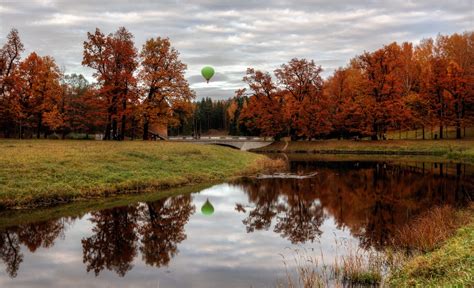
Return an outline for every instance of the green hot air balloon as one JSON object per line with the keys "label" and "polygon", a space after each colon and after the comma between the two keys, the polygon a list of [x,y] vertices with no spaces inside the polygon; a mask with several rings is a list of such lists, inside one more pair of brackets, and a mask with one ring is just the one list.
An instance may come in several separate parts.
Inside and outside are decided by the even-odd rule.
{"label": "green hot air balloon", "polygon": [[210,203],[208,199],[206,201],[201,208],[201,211],[203,215],[209,216],[213,214],[214,212],[214,208],[212,204]]}
{"label": "green hot air balloon", "polygon": [[215,72],[213,68],[210,66],[206,66],[202,68],[201,72],[202,76],[206,79],[207,83],[208,83],[211,78],[212,78]]}

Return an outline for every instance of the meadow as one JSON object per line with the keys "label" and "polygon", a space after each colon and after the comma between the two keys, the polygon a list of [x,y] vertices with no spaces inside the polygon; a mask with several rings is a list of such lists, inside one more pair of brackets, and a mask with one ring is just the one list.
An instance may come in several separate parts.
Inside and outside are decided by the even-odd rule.
{"label": "meadow", "polygon": [[121,142],[93,141],[24,140],[0,140],[0,208],[18,208],[46,206],[83,199],[102,197],[120,194],[153,191],[179,186],[218,181],[248,173],[253,173],[265,166],[268,157],[217,146],[199,145],[183,143],[133,141]]}

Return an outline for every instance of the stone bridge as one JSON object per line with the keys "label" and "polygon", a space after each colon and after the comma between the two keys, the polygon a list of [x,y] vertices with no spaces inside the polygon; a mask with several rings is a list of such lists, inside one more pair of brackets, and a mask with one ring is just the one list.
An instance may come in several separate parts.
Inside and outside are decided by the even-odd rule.
{"label": "stone bridge", "polygon": [[255,137],[229,136],[217,136],[201,137],[196,139],[190,136],[175,136],[173,137],[169,137],[167,141],[180,142],[184,142],[200,144],[209,144],[225,146],[246,151],[251,149],[255,149],[267,146],[273,143],[273,139],[269,138]]}

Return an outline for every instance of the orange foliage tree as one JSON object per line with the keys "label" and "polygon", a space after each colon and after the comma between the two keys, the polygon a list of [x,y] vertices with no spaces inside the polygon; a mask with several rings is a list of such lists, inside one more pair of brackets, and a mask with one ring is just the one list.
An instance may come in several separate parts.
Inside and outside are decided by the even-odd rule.
{"label": "orange foliage tree", "polygon": [[0,50],[0,129],[2,130],[5,137],[9,137],[15,131],[12,131],[18,118],[19,108],[17,94],[15,94],[18,74],[18,69],[21,53],[25,50],[19,36],[17,29],[12,29],[7,37],[7,41]]}
{"label": "orange foliage tree", "polygon": [[98,82],[99,88],[97,96],[103,101],[104,109],[107,115],[104,135],[104,139],[108,140],[112,139],[123,140],[125,136],[126,124],[127,117],[130,113],[130,106],[138,103],[138,96],[135,90],[136,84],[136,80],[134,73],[138,65],[137,58],[137,51],[134,45],[133,36],[130,32],[121,26],[114,34],[110,34],[106,36],[97,28],[94,34],[88,33],[88,40],[84,42],[83,64],[95,70],[94,75]]}
{"label": "orange foliage tree", "polygon": [[[139,54],[135,47],[132,34],[122,26],[115,33],[106,35],[99,30],[88,34],[83,46],[83,65],[93,69],[96,83],[89,84],[82,75],[63,75],[52,57],[38,55],[34,52],[21,62],[20,56],[24,49],[16,29],[11,30],[0,50],[0,132],[5,138],[17,134],[20,138],[61,133],[64,139],[68,133],[93,133],[103,129],[105,139],[121,139],[143,132],[143,139],[148,139],[150,130],[176,126],[183,127],[183,123],[193,123],[192,131],[198,135],[198,126],[228,128],[231,134],[271,136],[277,139],[286,136],[296,139],[367,137],[374,139],[385,139],[389,130],[423,129],[421,138],[425,139],[425,129],[431,127],[432,138],[446,138],[448,127],[454,127],[458,139],[466,134],[466,127],[474,125],[474,33],[440,35],[435,39],[425,39],[415,46],[411,43],[392,43],[372,52],[366,52],[352,59],[346,67],[337,69],[324,81],[321,75],[323,69],[311,60],[295,58],[277,68],[273,74],[249,68],[243,78],[246,88],[237,90],[235,99],[214,104],[209,98],[193,105],[194,94],[185,78],[186,65],[180,61],[179,54],[167,38],[158,37],[147,40]],[[433,126],[440,128],[433,137]],[[218,115],[212,115],[216,111],[223,111]],[[213,120],[220,125],[210,125]]]}
{"label": "orange foliage tree", "polygon": [[328,102],[323,93],[323,80],[321,76],[322,68],[314,63],[314,61],[309,61],[305,59],[298,59],[294,58],[286,64],[281,65],[279,69],[275,70],[275,74],[282,89],[286,95],[285,110],[286,116],[289,121],[289,125],[291,130],[290,135],[294,138],[298,137],[313,138],[327,134],[331,131],[332,126],[329,120]]}
{"label": "orange foliage tree", "polygon": [[40,139],[40,133],[45,129],[51,128],[54,130],[56,127],[61,125],[61,119],[54,116],[57,103],[60,101],[61,88],[60,83],[61,73],[55,63],[54,59],[48,56],[41,57],[33,52],[19,65],[19,77],[17,78],[19,111],[18,116],[20,127],[20,139],[23,135],[23,126],[36,128],[36,137]]}
{"label": "orange foliage tree", "polygon": [[141,82],[141,89],[143,92],[143,99],[141,107],[143,118],[143,139],[147,140],[149,136],[149,125],[153,123],[161,124],[165,126],[169,124],[176,124],[180,119],[187,115],[191,115],[192,109],[191,101],[195,96],[184,76],[187,66],[180,61],[178,51],[172,47],[168,38],[157,38],[148,39],[144,45],[140,54],[141,66],[139,74],[139,78]]}
{"label": "orange foliage tree", "polygon": [[[249,91],[250,97],[246,106],[242,111],[240,117],[241,120],[251,131],[256,132],[262,136],[279,137],[285,132],[286,128],[284,109],[284,99],[285,93],[278,90],[269,73],[249,68],[246,76],[242,79],[249,87]],[[246,93],[246,89],[236,91],[237,97],[241,97]]]}

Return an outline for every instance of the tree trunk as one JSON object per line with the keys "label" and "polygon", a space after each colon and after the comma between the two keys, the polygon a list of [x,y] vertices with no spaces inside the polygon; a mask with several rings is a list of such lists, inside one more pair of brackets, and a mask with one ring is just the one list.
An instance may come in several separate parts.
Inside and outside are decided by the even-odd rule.
{"label": "tree trunk", "polygon": [[117,119],[114,117],[112,120],[112,138],[113,140],[117,140],[118,136],[118,132],[117,130],[118,126]]}
{"label": "tree trunk", "polygon": [[145,119],[143,129],[143,140],[149,140],[148,133],[149,135],[148,129],[149,131],[149,123],[147,119]]}
{"label": "tree trunk", "polygon": [[124,140],[125,135],[126,123],[126,116],[124,115],[122,115],[120,137],[119,137],[120,139],[118,140]]}
{"label": "tree trunk", "polygon": [[22,120],[20,120],[19,131],[19,138],[22,139],[23,139],[23,129]]}
{"label": "tree trunk", "polygon": [[135,124],[135,119],[136,118],[132,117],[131,124],[132,128],[131,126],[131,140],[134,140],[135,136],[135,128],[136,122]]}
{"label": "tree trunk", "polygon": [[425,126],[422,126],[422,139],[425,140]]}
{"label": "tree trunk", "polygon": [[461,139],[462,135],[461,131],[461,127],[456,127],[456,139]]}
{"label": "tree trunk", "polygon": [[443,139],[443,125],[441,124],[439,128],[439,132],[440,134],[439,138],[442,139]]}
{"label": "tree trunk", "polygon": [[455,125],[456,123],[456,139],[461,139],[462,135],[461,134],[461,120],[463,115],[462,110],[463,110],[462,107],[463,106],[460,100],[460,95],[458,95],[454,98],[456,98],[455,106],[456,120]]}
{"label": "tree trunk", "polygon": [[107,118],[106,128],[105,129],[104,136],[103,140],[110,140],[111,138],[110,139],[111,123],[111,114],[109,111]]}
{"label": "tree trunk", "polygon": [[40,133],[42,125],[42,114],[38,114],[38,120],[37,135],[36,134],[38,140],[40,137]]}
{"label": "tree trunk", "polygon": [[123,100],[122,99],[122,104],[123,112],[121,122],[121,131],[120,140],[124,140],[125,136],[126,122],[126,116],[125,114],[126,110],[126,106],[127,102],[125,96]]}

